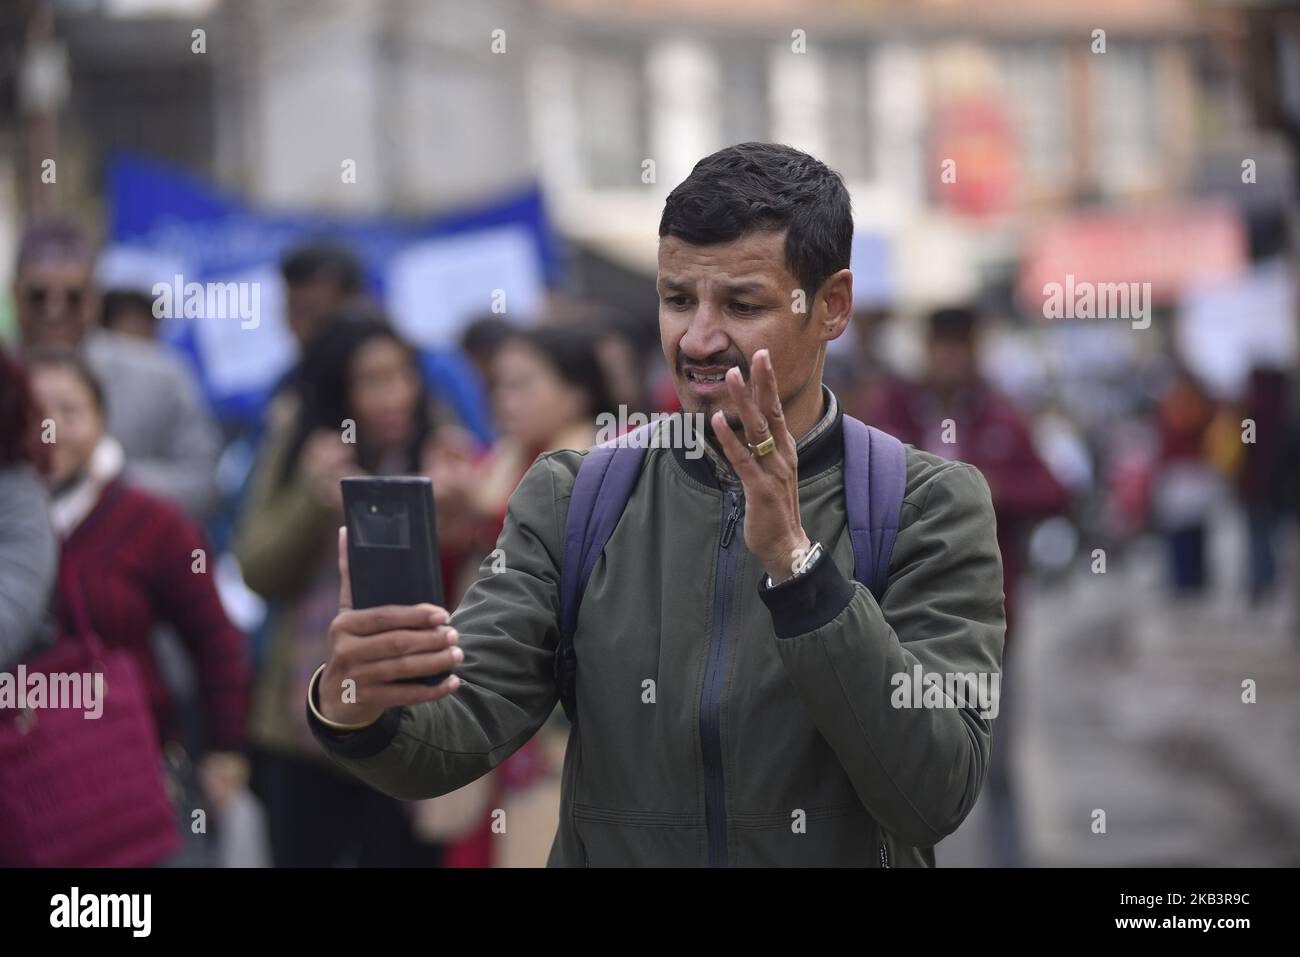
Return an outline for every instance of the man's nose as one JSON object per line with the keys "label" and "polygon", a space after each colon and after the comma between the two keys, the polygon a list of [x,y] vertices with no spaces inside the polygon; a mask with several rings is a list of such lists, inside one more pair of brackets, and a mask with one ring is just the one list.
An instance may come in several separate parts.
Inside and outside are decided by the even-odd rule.
{"label": "man's nose", "polygon": [[679,344],[680,350],[692,359],[703,360],[726,350],[729,343],[720,323],[718,312],[707,303],[701,303],[693,313],[688,329]]}
{"label": "man's nose", "polygon": [[56,289],[47,292],[41,300],[35,304],[35,311],[38,317],[47,322],[51,323],[60,321],[66,317],[69,311],[68,297],[60,290]]}

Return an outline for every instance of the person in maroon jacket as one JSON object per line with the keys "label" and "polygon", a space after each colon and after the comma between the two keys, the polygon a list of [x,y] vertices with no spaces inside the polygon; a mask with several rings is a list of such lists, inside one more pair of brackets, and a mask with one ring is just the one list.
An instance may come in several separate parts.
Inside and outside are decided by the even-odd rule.
{"label": "person in maroon jacket", "polygon": [[181,740],[179,721],[149,639],[157,623],[172,625],[193,657],[202,699],[202,740],[206,752],[198,770],[217,807],[241,784],[245,771],[241,756],[249,676],[244,637],[229,621],[220,602],[211,572],[213,560],[200,529],[173,504],[122,481],[123,450],[105,431],[104,397],[101,385],[81,359],[70,353],[36,353],[26,356],[33,389],[51,432],[50,452],[51,518],[61,544],[60,567],[79,583],[89,620],[104,644],[132,651],[148,695],[161,743]]}
{"label": "person in maroon jacket", "polygon": [[1066,510],[1070,496],[1036,451],[1028,421],[1011,400],[980,376],[978,364],[978,313],[971,307],[951,307],[934,311],[928,319],[927,364],[922,381],[912,382],[890,373],[881,374],[859,394],[856,414],[867,422],[922,450],[977,466],[990,487],[997,523],[997,534],[1003,565],[1006,630],[997,745],[993,750],[987,793],[992,807],[995,850],[1001,866],[1015,866],[1023,863],[1008,761],[1011,724],[1006,669],[1016,623],[1016,591],[1025,556],[1026,540],[1035,520]]}
{"label": "person in maroon jacket", "polygon": [[886,373],[864,394],[859,411],[863,420],[918,448],[977,466],[990,486],[997,519],[999,545],[1003,561],[1008,643],[1012,639],[1016,588],[1024,560],[1025,538],[1036,520],[1065,511],[1069,503],[1068,493],[1036,452],[1028,420],[1010,399],[981,377],[978,368],[978,314],[968,306],[935,310],[929,318],[926,371],[920,383]]}

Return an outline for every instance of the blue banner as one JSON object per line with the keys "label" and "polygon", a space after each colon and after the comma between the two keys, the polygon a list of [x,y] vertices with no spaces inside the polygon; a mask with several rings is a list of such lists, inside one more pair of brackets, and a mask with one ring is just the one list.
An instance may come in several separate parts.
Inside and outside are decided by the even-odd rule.
{"label": "blue banner", "polygon": [[474,316],[494,311],[525,324],[539,312],[546,288],[559,284],[559,259],[536,183],[471,207],[416,219],[283,213],[256,209],[183,172],[141,157],[118,154],[109,167],[110,243],[100,269],[103,285],[139,289],[169,304],[161,335],[190,357],[218,416],[248,421],[256,417],[267,391],[297,356],[283,316],[284,291],[277,264],[285,251],[305,241],[330,240],[351,248],[363,265],[367,289],[384,304],[402,334],[426,351],[425,370],[439,370],[431,385],[461,412],[474,432],[484,435],[488,426],[481,396],[466,395],[455,369],[463,364],[453,347],[462,325]]}

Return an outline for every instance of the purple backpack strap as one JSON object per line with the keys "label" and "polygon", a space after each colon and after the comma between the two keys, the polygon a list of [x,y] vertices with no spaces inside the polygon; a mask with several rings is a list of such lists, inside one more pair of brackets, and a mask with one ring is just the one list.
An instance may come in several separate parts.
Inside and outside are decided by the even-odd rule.
{"label": "purple backpack strap", "polygon": [[899,522],[901,506],[906,486],[906,450],[898,439],[845,414],[843,424],[845,450],[845,492],[848,523],[855,561],[854,575],[879,601],[888,582],[889,566]]}
{"label": "purple backpack strap", "polygon": [[571,721],[575,719],[576,656],[573,642],[581,600],[597,560],[622,515],[644,460],[652,428],[647,425],[615,440],[595,447],[588,451],[575,479],[565,524],[564,546],[560,576],[559,642],[555,658],[555,677],[564,711]]}

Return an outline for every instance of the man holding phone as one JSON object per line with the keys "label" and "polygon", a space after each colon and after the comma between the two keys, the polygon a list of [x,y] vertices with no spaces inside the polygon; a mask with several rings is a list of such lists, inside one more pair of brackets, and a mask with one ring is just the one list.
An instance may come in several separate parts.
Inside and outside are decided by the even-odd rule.
{"label": "man holding phone", "polygon": [[[307,704],[313,732],[334,761],[385,793],[414,800],[448,793],[496,767],[542,727],[560,696],[556,655],[570,646],[577,661],[559,826],[549,859],[552,865],[748,866],[783,865],[934,866],[933,845],[956,828],[973,807],[987,771],[995,706],[952,692],[999,675],[1004,631],[1002,575],[988,486],[973,467],[899,446],[899,495],[889,516],[872,515],[871,542],[882,524],[896,530],[879,588],[861,585],[860,501],[848,501],[858,465],[846,449],[859,428],[821,381],[827,343],[840,335],[852,316],[851,207],[841,178],[818,160],[788,147],[749,142],[706,157],[670,195],[660,224],[659,279],[661,341],[685,413],[702,413],[711,431],[703,459],[660,442],[647,450],[618,521],[590,570],[573,629],[561,622],[566,520],[586,451],[541,455],[514,492],[495,560],[490,557],[454,615],[432,605],[352,609],[346,568],[327,661],[316,674]],[[455,671],[435,688],[402,680]],[[924,672],[926,694],[899,694]]]}

